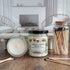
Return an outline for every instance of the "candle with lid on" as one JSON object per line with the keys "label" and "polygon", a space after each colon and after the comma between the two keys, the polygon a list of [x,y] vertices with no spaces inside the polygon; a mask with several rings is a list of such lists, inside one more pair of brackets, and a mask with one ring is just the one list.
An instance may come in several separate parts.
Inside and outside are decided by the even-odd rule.
{"label": "candle with lid on", "polygon": [[38,30],[32,30],[30,31],[29,32],[28,40],[29,44],[29,55],[35,57],[43,57],[47,55],[48,53],[48,36],[47,35],[48,31]]}

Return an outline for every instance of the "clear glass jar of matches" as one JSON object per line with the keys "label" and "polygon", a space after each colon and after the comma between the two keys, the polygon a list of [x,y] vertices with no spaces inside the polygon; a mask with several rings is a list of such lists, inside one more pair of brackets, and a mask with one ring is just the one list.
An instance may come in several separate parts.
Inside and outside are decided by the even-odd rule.
{"label": "clear glass jar of matches", "polygon": [[69,42],[68,44],[69,40],[69,27],[67,26],[67,22],[65,21],[60,21],[56,22],[56,25],[54,29],[54,54],[65,55],[69,54],[68,53],[68,46]]}

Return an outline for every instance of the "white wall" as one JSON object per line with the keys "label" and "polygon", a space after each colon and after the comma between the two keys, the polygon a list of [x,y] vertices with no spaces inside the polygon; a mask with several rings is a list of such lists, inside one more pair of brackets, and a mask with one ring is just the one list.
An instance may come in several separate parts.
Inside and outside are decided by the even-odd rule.
{"label": "white wall", "polygon": [[3,15],[3,0],[0,0],[0,15]]}
{"label": "white wall", "polygon": [[11,18],[11,0],[0,0],[0,15],[5,16]]}
{"label": "white wall", "polygon": [[[69,17],[70,15],[70,0],[58,0],[58,5],[57,9],[58,7],[57,11],[58,15],[59,13],[68,15]],[[68,23],[70,26],[70,19]]]}
{"label": "white wall", "polygon": [[[46,0],[44,1],[44,4],[46,6],[46,17],[48,17],[54,14],[57,14],[57,0]],[[52,19],[49,20],[49,19],[46,19],[46,24],[50,24],[51,21],[50,20]],[[50,21],[50,22],[49,22]]]}
{"label": "white wall", "polygon": [[70,0],[58,0],[58,13],[69,14],[70,16]]}
{"label": "white wall", "polygon": [[47,16],[54,14],[58,13],[57,12],[57,0],[45,0],[44,3],[45,7],[46,5]]}

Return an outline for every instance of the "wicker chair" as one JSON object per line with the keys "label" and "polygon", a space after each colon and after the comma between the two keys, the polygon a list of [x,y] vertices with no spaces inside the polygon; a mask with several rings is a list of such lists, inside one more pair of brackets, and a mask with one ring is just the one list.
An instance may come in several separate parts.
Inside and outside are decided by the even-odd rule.
{"label": "wicker chair", "polygon": [[[0,14],[0,33],[6,33],[13,32],[15,25],[15,23],[13,22],[8,18],[4,16],[1,16]],[[0,38],[0,40],[3,44],[3,48],[6,49],[6,42],[7,40],[3,38]]]}
{"label": "wicker chair", "polygon": [[0,16],[0,28],[3,28],[1,29],[0,29],[0,33],[2,33],[5,32],[3,33],[12,32],[14,30],[15,24],[15,23],[11,21],[8,17],[2,16]]}
{"label": "wicker chair", "polygon": [[15,26],[14,22],[9,19],[8,17],[2,16],[1,19],[2,24],[12,27],[14,27]]}
{"label": "wicker chair", "polygon": [[[56,21],[69,21],[70,17],[67,15],[66,14],[55,14],[48,17],[42,22],[42,29],[45,29],[46,30],[46,29],[49,29],[50,30],[50,28],[53,29],[52,26],[54,27]],[[59,17],[60,19],[55,19],[53,23],[54,16],[55,18]],[[65,19],[62,20],[61,17]],[[47,28],[45,29],[45,28]]]}

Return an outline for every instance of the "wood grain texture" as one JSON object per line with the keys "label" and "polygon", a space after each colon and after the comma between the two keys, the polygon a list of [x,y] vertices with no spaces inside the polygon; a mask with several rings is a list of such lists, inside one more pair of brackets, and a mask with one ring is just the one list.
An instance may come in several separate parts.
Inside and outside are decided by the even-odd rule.
{"label": "wood grain texture", "polygon": [[[63,65],[61,64],[55,63],[48,61],[44,61],[45,56],[44,58],[35,58],[28,56],[28,54],[25,55],[25,56],[18,58],[16,58],[16,59],[12,61],[8,61],[0,64],[0,70],[70,70],[70,66]],[[8,51],[4,51],[2,47],[2,45],[0,45],[0,59],[4,59],[10,57],[10,55],[6,52]],[[70,57],[70,55],[68,56],[60,56],[54,55],[50,55],[48,56],[59,57]],[[65,61],[68,62],[70,63],[70,61]]]}

